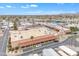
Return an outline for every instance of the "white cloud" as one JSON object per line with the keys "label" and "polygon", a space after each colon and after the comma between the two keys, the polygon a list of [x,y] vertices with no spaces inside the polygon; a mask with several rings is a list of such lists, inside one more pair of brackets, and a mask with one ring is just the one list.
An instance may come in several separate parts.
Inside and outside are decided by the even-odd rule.
{"label": "white cloud", "polygon": [[25,5],[27,6],[21,6],[21,8],[29,8],[29,5]]}
{"label": "white cloud", "polygon": [[0,6],[0,8],[5,8],[2,6]]}
{"label": "white cloud", "polygon": [[27,4],[28,5],[21,6],[21,8],[29,8],[31,7]]}
{"label": "white cloud", "polygon": [[38,5],[34,4],[29,5],[28,3],[27,5],[23,6],[20,7],[23,8],[29,8],[34,7],[38,7]]}
{"label": "white cloud", "polygon": [[35,4],[31,4],[30,7],[37,7],[39,6]]}
{"label": "white cloud", "polygon": [[6,5],[7,8],[11,8],[13,6],[9,5]]}

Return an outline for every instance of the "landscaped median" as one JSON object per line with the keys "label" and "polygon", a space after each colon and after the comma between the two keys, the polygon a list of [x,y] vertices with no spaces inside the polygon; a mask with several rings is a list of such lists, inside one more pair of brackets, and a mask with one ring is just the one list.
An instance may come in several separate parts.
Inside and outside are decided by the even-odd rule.
{"label": "landscaped median", "polygon": [[8,47],[7,49],[6,47],[6,52],[7,56],[13,56],[18,55],[23,53],[23,50],[20,49],[18,50],[17,51],[12,49],[14,51],[9,51]]}
{"label": "landscaped median", "polygon": [[20,46],[12,47],[11,43],[11,39],[9,38],[8,44],[6,48],[6,54],[9,56],[13,56],[18,55],[23,53],[23,51],[21,47]]}

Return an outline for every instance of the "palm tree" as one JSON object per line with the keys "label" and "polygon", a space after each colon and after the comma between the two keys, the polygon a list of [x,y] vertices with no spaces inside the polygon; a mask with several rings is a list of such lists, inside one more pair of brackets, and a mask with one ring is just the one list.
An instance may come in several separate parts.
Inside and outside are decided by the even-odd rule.
{"label": "palm tree", "polygon": [[16,22],[14,20],[14,30],[17,30],[18,29],[17,26]]}
{"label": "palm tree", "polygon": [[15,50],[18,50],[19,48],[19,46],[15,47]]}
{"label": "palm tree", "polygon": [[11,44],[11,38],[9,38],[9,44]]}
{"label": "palm tree", "polygon": [[33,36],[29,37],[32,39],[35,37]]}

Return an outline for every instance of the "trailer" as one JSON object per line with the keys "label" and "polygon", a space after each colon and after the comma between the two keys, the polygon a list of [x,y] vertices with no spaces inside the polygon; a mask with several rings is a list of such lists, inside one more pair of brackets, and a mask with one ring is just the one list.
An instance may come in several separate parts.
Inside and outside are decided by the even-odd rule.
{"label": "trailer", "polygon": [[66,53],[70,56],[77,56],[79,54],[77,52],[65,46],[59,46],[59,49]]}
{"label": "trailer", "polygon": [[46,49],[43,49],[42,53],[44,57],[45,56],[60,56],[54,49],[50,48]]}
{"label": "trailer", "polygon": [[64,52],[61,50],[56,51],[62,56],[70,56],[68,55]]}
{"label": "trailer", "polygon": [[37,54],[33,54],[33,56],[40,56]]}

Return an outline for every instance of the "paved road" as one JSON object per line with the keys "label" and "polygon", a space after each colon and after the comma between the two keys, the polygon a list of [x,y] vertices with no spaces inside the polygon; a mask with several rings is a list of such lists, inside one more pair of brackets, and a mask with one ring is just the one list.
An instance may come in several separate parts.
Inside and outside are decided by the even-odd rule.
{"label": "paved road", "polygon": [[73,36],[70,37],[64,41],[60,43],[52,43],[39,47],[34,49],[32,48],[26,48],[28,49],[24,50],[24,53],[20,55],[25,56],[32,53],[39,53],[45,48],[51,48],[49,47],[53,48],[57,48],[59,46],[63,45],[67,45],[72,46],[73,44],[76,48],[77,45],[79,48],[79,42],[78,42],[74,39],[77,37]]}
{"label": "paved road", "polygon": [[9,29],[9,24],[8,22],[7,28],[4,29],[4,33],[1,40],[0,41],[0,56],[6,56],[6,49],[8,41]]}
{"label": "paved road", "polygon": [[8,41],[8,37],[9,31],[8,29],[5,29],[3,36],[0,42],[0,56],[5,56],[6,54],[6,46]]}
{"label": "paved road", "polygon": [[[56,43],[52,42],[45,45],[44,43],[44,45],[37,48],[32,49],[34,48],[30,48],[24,49],[24,53],[20,55],[24,55],[22,56],[35,52],[33,51],[38,52],[42,51],[42,49],[51,47],[54,48],[55,48],[61,45],[62,44],[59,42],[54,42]],[[67,39],[63,42],[62,43],[63,43],[67,41]],[[71,37],[67,38],[70,39],[70,38]]]}

